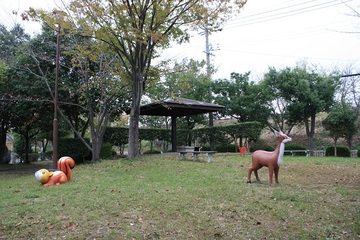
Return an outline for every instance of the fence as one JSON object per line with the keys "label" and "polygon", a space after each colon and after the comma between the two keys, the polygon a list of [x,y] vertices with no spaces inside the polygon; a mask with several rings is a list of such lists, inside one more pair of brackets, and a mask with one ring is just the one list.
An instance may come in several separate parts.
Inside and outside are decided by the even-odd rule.
{"label": "fence", "polygon": [[358,155],[358,150],[350,150],[351,156],[352,157],[357,157]]}

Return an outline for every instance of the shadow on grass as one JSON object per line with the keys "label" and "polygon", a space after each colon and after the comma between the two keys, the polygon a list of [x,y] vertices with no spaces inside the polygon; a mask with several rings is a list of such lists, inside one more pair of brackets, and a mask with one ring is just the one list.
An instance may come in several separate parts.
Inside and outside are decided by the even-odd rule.
{"label": "shadow on grass", "polygon": [[13,164],[0,164],[0,173],[3,174],[15,174],[13,175],[20,174],[18,175],[27,174],[32,174],[38,170],[43,168],[48,169],[52,168],[52,161],[40,161],[38,162],[25,163]]}

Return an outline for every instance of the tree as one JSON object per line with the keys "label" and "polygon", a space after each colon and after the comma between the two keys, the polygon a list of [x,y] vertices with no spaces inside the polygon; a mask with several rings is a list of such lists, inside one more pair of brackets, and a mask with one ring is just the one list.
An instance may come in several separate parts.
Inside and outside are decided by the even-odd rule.
{"label": "tree", "polygon": [[264,125],[266,125],[270,110],[267,105],[268,104],[267,97],[264,93],[260,85],[250,82],[249,77],[250,72],[243,74],[235,73],[231,73],[230,80],[224,79],[217,80],[213,82],[212,87],[213,93],[215,96],[215,103],[226,106],[224,110],[221,114],[235,119],[239,122],[244,122],[255,121],[259,122]]}
{"label": "tree", "polygon": [[[59,73],[58,95],[60,112],[63,116],[63,121],[65,117],[73,132],[77,132],[80,137],[85,137],[85,134],[89,126],[89,120],[86,109],[83,105],[81,94],[81,89],[82,80],[78,73],[79,66],[73,63],[73,58],[77,55],[73,52],[78,49],[79,43],[70,37],[63,37],[60,38],[60,47],[61,53]],[[53,101],[54,94],[56,70],[54,62],[56,61],[57,30],[56,32],[48,26],[43,26],[41,33],[32,38],[27,46],[24,50],[24,54],[26,54],[28,64],[23,65],[24,70],[30,74],[34,75],[40,80],[38,84],[46,85],[46,92],[43,97],[49,101]]]}
{"label": "tree", "polygon": [[131,81],[132,91],[132,99],[130,115],[129,133],[128,159],[138,156],[139,134],[140,102],[152,73],[152,59],[156,57],[160,49],[168,47],[171,41],[183,42],[189,38],[186,27],[197,27],[209,22],[215,22],[216,19],[222,22],[227,20],[231,13],[242,8],[247,0],[175,0],[163,1],[147,0],[143,1],[137,0],[108,1],[94,0],[84,0],[82,1],[72,1],[66,13],[57,11],[57,18],[52,14],[34,10],[30,11],[33,16],[37,14],[44,21],[55,23],[54,19],[62,18],[68,29],[76,29],[73,25],[82,26],[81,34],[94,37],[103,41],[109,45],[114,53],[117,54],[124,69],[124,75]]}
{"label": "tree", "polygon": [[9,72],[8,83],[11,87],[7,89],[6,96],[6,100],[12,103],[12,110],[13,112],[10,124],[13,131],[23,136],[25,143],[25,163],[29,163],[29,152],[31,144],[34,141],[37,134],[42,131],[50,131],[52,128],[51,122],[53,109],[51,103],[48,99],[49,95],[45,83],[35,75],[28,72],[25,68],[33,69],[34,72],[37,67],[35,64],[31,64],[31,57],[28,55],[26,50],[30,41],[18,48],[13,66]]}
{"label": "tree", "polygon": [[24,29],[18,24],[17,24],[9,31],[2,25],[0,25],[0,59],[9,66],[13,66],[11,65],[14,64],[16,54],[21,46],[25,43],[30,39],[30,35],[26,34]]}
{"label": "tree", "polygon": [[[211,100],[210,92],[209,91],[211,82],[207,74],[207,67],[205,61],[198,61],[191,59],[185,59],[180,62],[174,62],[173,66],[172,66],[163,73],[164,75],[163,79],[160,83],[153,86],[149,86],[148,91],[148,95],[153,99],[177,98],[178,97],[191,99],[206,102]],[[206,124],[204,115],[195,115],[191,116],[187,116],[178,118],[177,123],[178,128],[183,129],[191,130],[198,124]],[[188,134],[187,144],[191,146],[191,136]],[[165,121],[166,125],[169,122]]]}
{"label": "tree", "polygon": [[282,97],[287,102],[286,109],[288,113],[287,120],[289,125],[304,123],[308,140],[308,150],[314,150],[315,118],[317,113],[329,111],[334,102],[334,96],[339,77],[335,76],[319,74],[314,71],[310,71],[304,66],[298,66],[292,69],[288,67],[279,71],[274,68],[270,68],[268,73],[265,74],[264,80],[274,91],[278,91],[278,96]]}
{"label": "tree", "polygon": [[12,121],[15,116],[14,107],[15,107],[15,103],[9,100],[10,95],[12,95],[8,93],[13,89],[14,86],[10,80],[11,74],[9,72],[13,70],[16,60],[16,54],[21,48],[22,45],[26,43],[29,39],[29,37],[19,25],[15,25],[9,32],[3,25],[0,25],[0,81],[0,164],[3,160],[3,157],[6,150],[6,142],[7,132],[10,130]]}
{"label": "tree", "polygon": [[267,98],[269,110],[269,117],[268,121],[270,127],[274,128],[274,127],[280,130],[289,135],[291,131],[295,124],[295,122],[291,121],[288,109],[287,108],[289,104],[281,95],[279,90],[275,88],[265,79],[259,82],[260,88],[262,89],[263,93]]}
{"label": "tree", "polygon": [[[117,56],[113,56],[109,50],[108,46],[98,41],[91,42],[87,42],[83,45],[78,45],[78,48],[72,59],[78,63],[78,74],[81,78],[83,84],[81,84],[82,92],[81,96],[88,111],[89,119],[89,123],[91,134],[91,142],[92,160],[97,161],[100,157],[100,153],[104,135],[110,119],[115,113],[119,115],[128,107],[129,97],[129,91],[125,81],[121,81],[121,77],[114,67],[119,65],[115,63],[118,61]],[[90,50],[91,56],[87,55]],[[86,48],[81,49],[84,45]]]}
{"label": "tree", "polygon": [[[356,121],[358,117],[354,109],[350,108],[347,104],[337,104],[330,112],[328,116],[324,119],[322,123],[325,129],[329,131],[329,136],[331,136],[334,140],[335,156],[337,156],[337,140],[340,138],[352,139],[352,138],[357,132]],[[351,144],[349,147],[351,148]]]}
{"label": "tree", "polygon": [[[99,160],[103,136],[109,120],[113,116],[122,112],[128,105],[129,100],[128,96],[129,90],[125,83],[120,81],[120,77],[116,70],[119,64],[113,64],[118,60],[117,56],[110,53],[107,45],[99,41],[71,34],[64,34],[61,38],[61,46],[62,52],[60,60],[59,77],[59,110],[62,116],[60,120],[68,125],[76,137],[82,140],[83,144],[91,151],[93,160]],[[42,33],[33,38],[24,49],[22,58],[26,60],[22,65],[24,70],[38,80],[33,83],[45,87],[42,99],[51,102],[54,96],[54,91],[55,67],[54,69],[56,38],[57,32],[44,25]],[[91,147],[84,138],[85,138],[86,129],[90,126],[91,136]]]}
{"label": "tree", "polygon": [[4,64],[0,62],[0,115],[0,162],[1,164],[3,162],[3,158],[6,152],[6,139],[11,117],[11,103],[5,100],[4,98],[6,93],[9,86],[7,83],[7,79],[9,68]]}
{"label": "tree", "polygon": [[[347,105],[351,107],[355,112],[357,116],[356,126],[357,132],[360,127],[360,75],[353,75],[352,72],[360,72],[352,66],[348,66],[345,70],[342,71],[339,87],[337,90],[337,94],[338,98],[337,101],[342,105]],[[348,146],[351,147],[353,139],[356,135],[347,135],[346,139]]]}
{"label": "tree", "polygon": [[[221,79],[213,82],[212,87],[213,94],[215,95],[215,103],[226,106],[221,114],[224,116],[229,116],[239,122],[244,122],[257,121],[263,126],[267,125],[270,110],[268,106],[268,97],[263,90],[262,86],[253,82],[250,82],[249,77],[250,72],[244,74],[234,73],[231,74],[230,80],[225,79]],[[240,137],[240,146],[243,146],[243,139]]]}

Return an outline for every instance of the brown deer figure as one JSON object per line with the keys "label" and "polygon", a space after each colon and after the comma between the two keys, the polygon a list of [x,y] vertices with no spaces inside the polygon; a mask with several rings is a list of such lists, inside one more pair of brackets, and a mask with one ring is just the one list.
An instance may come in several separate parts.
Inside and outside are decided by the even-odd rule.
{"label": "brown deer figure", "polygon": [[252,166],[248,170],[247,183],[251,183],[251,175],[253,171],[257,181],[260,181],[257,171],[264,166],[268,167],[269,171],[269,186],[272,186],[273,176],[275,172],[275,182],[278,183],[278,179],[279,167],[281,166],[284,152],[285,144],[286,143],[292,140],[292,139],[280,131],[273,130],[275,135],[278,139],[277,141],[277,145],[274,151],[272,152],[262,150],[258,150],[253,153],[252,158]]}

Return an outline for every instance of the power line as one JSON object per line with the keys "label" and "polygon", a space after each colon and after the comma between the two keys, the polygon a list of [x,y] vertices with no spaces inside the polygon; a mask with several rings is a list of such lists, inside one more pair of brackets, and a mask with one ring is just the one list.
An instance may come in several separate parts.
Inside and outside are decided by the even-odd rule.
{"label": "power line", "polygon": [[336,31],[332,31],[328,28],[323,28],[326,26],[332,26],[333,28],[338,27],[336,28],[342,29],[344,25],[345,20],[336,25],[333,23],[322,25],[317,26],[309,28],[308,27],[300,29],[296,29],[291,31],[283,31],[279,33],[278,32],[271,34],[266,34],[254,36],[243,38],[233,39],[229,39],[232,41],[225,41],[221,43],[222,47],[238,46],[240,41],[242,45],[251,46],[260,44],[272,42],[279,42],[279,41],[303,38],[309,37],[320,36],[324,37],[324,36],[337,33]]}
{"label": "power line", "polygon": [[[293,5],[280,8],[266,11],[258,13],[257,13],[250,15],[241,17],[241,19],[251,18],[255,16],[263,15],[269,13],[274,12],[285,9],[292,8],[298,6],[300,6],[306,4],[310,2],[315,2],[312,0],[309,1],[297,4],[295,4]],[[235,21],[234,19],[233,21]]]}
{"label": "power line", "polygon": [[[308,6],[301,8],[294,9],[290,11],[285,12],[281,12],[274,14],[269,15],[256,18],[243,21],[241,20],[245,18],[241,18],[238,19],[239,23],[233,22],[235,23],[230,23],[225,26],[224,29],[229,29],[244,26],[251,25],[267,21],[269,21],[293,16],[326,8],[346,3],[352,1],[352,0],[343,1],[335,0],[334,0],[314,5]],[[280,10],[291,8],[293,8],[293,6],[288,6],[290,7],[278,8],[280,9],[271,10],[253,15],[247,16],[246,18],[251,18],[252,16],[261,15],[271,12],[276,12]],[[301,4],[296,4],[298,5],[293,5],[296,6]],[[311,2],[315,2],[313,1],[308,1]]]}
{"label": "power line", "polygon": [[343,75],[340,77],[349,77],[360,76],[360,73],[356,73],[354,74],[349,74]]}

